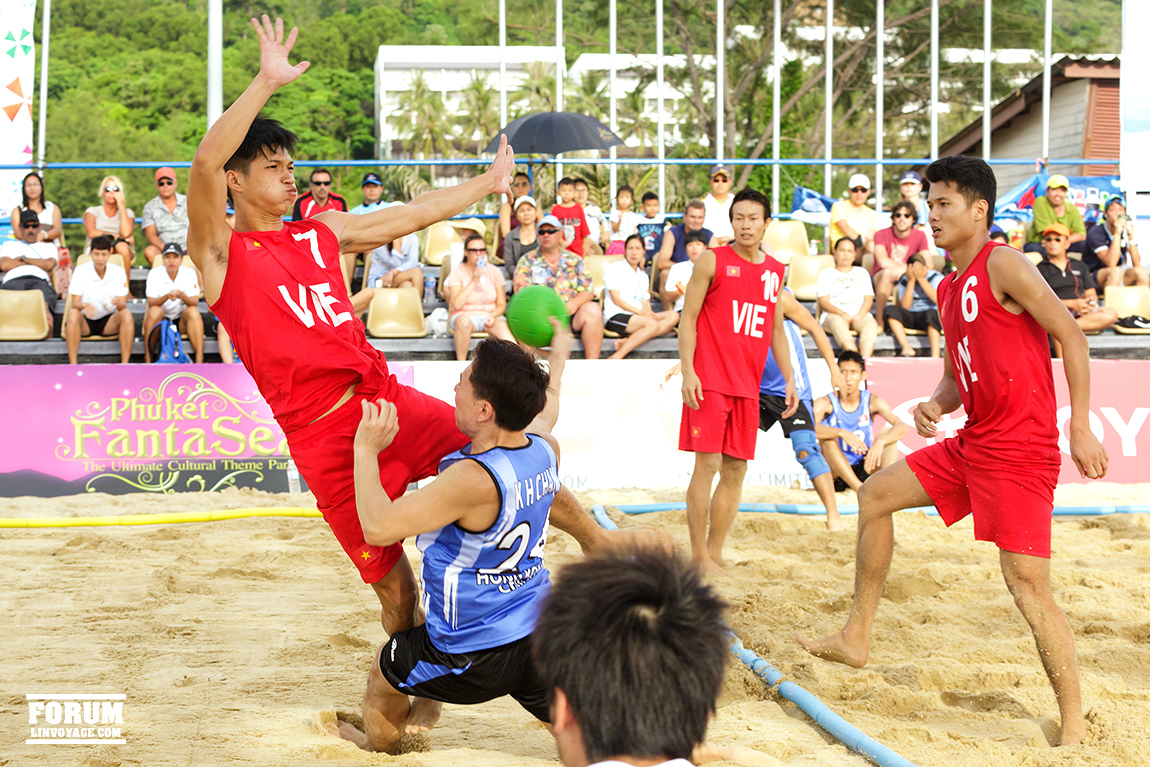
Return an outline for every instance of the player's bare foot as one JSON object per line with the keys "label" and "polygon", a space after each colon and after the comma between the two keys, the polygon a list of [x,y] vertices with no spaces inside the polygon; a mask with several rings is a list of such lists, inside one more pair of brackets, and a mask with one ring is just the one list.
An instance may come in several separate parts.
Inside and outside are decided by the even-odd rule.
{"label": "player's bare foot", "polygon": [[372,751],[366,734],[348,722],[340,720],[337,722],[328,722],[323,725],[325,730],[332,735],[350,741],[360,748],[366,751]]}
{"label": "player's bare foot", "polygon": [[405,733],[414,734],[430,731],[439,720],[442,709],[442,703],[427,698],[415,697],[412,701],[405,727]]}
{"label": "player's bare foot", "polygon": [[775,765],[780,764],[777,760],[761,752],[746,747],[736,746],[722,746],[705,741],[694,748],[692,755],[692,761],[696,764],[700,764],[717,761],[732,762],[745,765]]}
{"label": "player's bare foot", "polygon": [[1070,723],[1070,726],[1063,726],[1061,731],[1060,746],[1076,745],[1081,743],[1089,735],[1085,722],[1081,719],[1074,723]]}
{"label": "player's bare foot", "polygon": [[800,634],[796,635],[797,641],[811,654],[823,659],[851,666],[855,668],[863,668],[866,664],[870,653],[866,645],[860,648],[846,639],[844,630],[838,633],[818,640],[811,640]]}
{"label": "player's bare foot", "polygon": [[826,528],[828,531],[835,532],[841,531],[845,529],[845,525],[840,516],[836,514],[837,515],[827,517],[826,522]]}
{"label": "player's bare foot", "polygon": [[724,576],[725,574],[723,569],[709,557],[703,558],[693,558],[693,565],[705,576],[709,577]]}

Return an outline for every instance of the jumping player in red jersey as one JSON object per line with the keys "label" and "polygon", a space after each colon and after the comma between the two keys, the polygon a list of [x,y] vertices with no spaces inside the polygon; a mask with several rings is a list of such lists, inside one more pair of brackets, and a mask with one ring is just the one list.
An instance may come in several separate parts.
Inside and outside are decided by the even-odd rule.
{"label": "jumping player in red jersey", "polygon": [[[189,180],[189,254],[204,276],[205,297],[223,324],[287,438],[293,459],[316,497],[318,507],[344,549],[381,601],[383,626],[390,635],[421,621],[415,577],[400,544],[381,547],[366,544],[356,510],[353,470],[353,441],[364,401],[385,398],[395,404],[411,428],[379,456],[381,484],[391,498],[400,496],[411,482],[434,474],[440,459],[469,442],[456,428],[452,406],[398,383],[389,372],[385,357],[367,342],[363,325],[353,312],[340,269],[340,252],[366,252],[456,214],[489,194],[508,193],[514,159],[505,137],[488,172],[460,185],[422,195],[406,205],[358,215],[329,210],[303,222],[283,222],[297,196],[291,155],[296,137],[274,121],[257,115],[272,94],[307,71],[308,61],[292,66],[287,59],[298,32],[293,28],[285,39],[282,20],[251,21],[260,42],[260,70],[248,88],[208,131],[195,153]],[[604,534],[566,489],[558,492],[550,521],[589,548],[604,542]],[[439,705],[418,698],[408,718],[408,732],[429,729],[438,717]],[[235,230],[227,224],[224,213],[228,197],[235,207]]]}
{"label": "jumping player in red jersey", "polygon": [[[786,418],[795,412],[798,406],[782,312],[775,312],[785,270],[779,262],[762,251],[761,242],[770,219],[769,200],[759,192],[747,188],[734,196],[730,212],[735,238],[731,244],[706,251],[698,259],[687,288],[679,333],[684,405],[680,427],[679,450],[695,452],[695,463],[687,493],[687,518],[694,563],[705,573],[718,575],[727,564],[721,555],[723,543],[737,512],[748,460],[754,457],[759,419],[759,385],[769,349],[773,346],[786,384]],[[711,487],[716,471],[720,479],[712,497]]]}
{"label": "jumping player in red jersey", "polygon": [[948,251],[957,268],[938,287],[939,306],[948,349],[943,377],[931,398],[915,407],[914,418],[919,435],[933,439],[941,416],[963,406],[967,423],[955,436],[926,447],[870,477],[860,489],[855,592],[849,618],[840,633],[817,640],[797,639],[813,655],[856,667],[866,665],[874,618],[892,557],[894,511],[934,504],[948,526],[973,513],[975,539],[995,542],[1007,587],[1031,629],[1060,710],[1062,745],[1078,743],[1086,736],[1072,631],[1051,591],[1049,562],[1053,497],[1060,466],[1053,380],[1047,333],[1063,344],[1071,407],[1069,438],[1071,456],[1083,478],[1101,479],[1107,470],[1107,453],[1089,429],[1089,350],[1084,334],[1033,265],[1018,250],[988,241],[997,184],[989,165],[977,158],[952,155],[928,166],[930,223],[936,244]]}

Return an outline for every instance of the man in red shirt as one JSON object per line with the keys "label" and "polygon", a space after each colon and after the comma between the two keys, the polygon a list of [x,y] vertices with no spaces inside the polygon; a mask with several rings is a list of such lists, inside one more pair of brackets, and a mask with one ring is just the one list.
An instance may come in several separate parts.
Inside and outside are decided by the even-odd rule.
{"label": "man in red shirt", "polygon": [[797,638],[813,655],[859,668],[867,663],[873,622],[893,553],[893,512],[934,504],[948,526],[973,513],[976,539],[995,542],[1007,587],[1033,632],[1041,660],[1054,689],[1060,710],[1062,744],[1078,743],[1086,736],[1072,632],[1051,591],[1049,565],[1053,494],[1060,466],[1054,390],[1047,333],[1063,345],[1071,406],[1069,451],[1083,478],[1101,479],[1107,471],[1107,454],[1089,428],[1089,363],[1087,342],[1081,330],[1033,265],[1019,251],[987,240],[997,191],[991,167],[978,158],[954,156],[940,159],[928,167],[930,223],[935,242],[949,253],[957,268],[938,287],[939,309],[948,344],[943,377],[931,398],[915,407],[914,418],[919,436],[935,439],[940,417],[963,406],[968,420],[956,436],[934,443],[870,477],[859,491],[859,520],[854,601],[846,624],[839,633],[817,640]]}
{"label": "man in red shirt", "polygon": [[[695,462],[687,494],[687,517],[694,563],[705,573],[720,574],[726,563],[721,554],[723,543],[737,512],[748,460],[754,457],[759,419],[759,386],[768,351],[772,348],[786,382],[784,419],[794,413],[798,406],[782,312],[775,311],[785,268],[761,250],[761,242],[770,218],[769,200],[756,190],[745,189],[735,195],[729,214],[735,234],[732,244],[705,251],[697,260],[686,291],[679,331],[679,345],[682,365],[684,406],[680,424],[679,450],[695,452]],[[712,497],[711,486],[717,471],[720,479]]]}
{"label": "man in red shirt", "polygon": [[346,212],[348,207],[344,197],[331,191],[332,175],[327,169],[317,168],[312,171],[309,182],[310,190],[297,198],[292,211],[292,221],[298,221],[314,217],[320,213],[330,210]]}
{"label": "man in red shirt", "polygon": [[[241,358],[283,430],[295,462],[315,494],[320,511],[365,582],[371,584],[381,602],[383,627],[390,635],[422,621],[414,575],[400,544],[383,547],[366,544],[356,509],[353,469],[353,441],[364,401],[383,398],[395,403],[400,415],[400,430],[391,446],[379,455],[380,479],[390,498],[401,496],[412,481],[434,474],[440,458],[468,443],[457,427],[452,406],[397,382],[381,353],[367,342],[362,324],[354,317],[339,265],[339,252],[366,252],[449,217],[488,195],[507,192],[514,154],[504,138],[489,171],[460,185],[422,195],[408,204],[355,215],[329,209],[308,220],[285,223],[282,218],[297,197],[291,153],[296,137],[274,121],[256,116],[270,96],[308,70],[308,61],[292,66],[287,59],[298,33],[294,28],[285,39],[282,20],[253,22],[260,44],[260,69],[252,83],[209,130],[195,152],[189,182],[189,254],[203,275],[205,298],[226,327]],[[604,534],[566,489],[558,492],[550,520],[589,548],[604,543]],[[428,730],[438,718],[438,704],[418,698],[408,717],[408,731]],[[225,220],[225,203],[230,197],[235,207],[235,231]]]}

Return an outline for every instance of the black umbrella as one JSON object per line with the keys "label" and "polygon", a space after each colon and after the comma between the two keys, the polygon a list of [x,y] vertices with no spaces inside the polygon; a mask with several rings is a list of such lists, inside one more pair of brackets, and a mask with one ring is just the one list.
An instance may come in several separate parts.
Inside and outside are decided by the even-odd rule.
{"label": "black umbrella", "polygon": [[[553,155],[576,150],[606,150],[613,146],[621,146],[625,143],[599,120],[579,113],[550,111],[523,116],[511,122],[500,132],[507,135],[508,143],[519,153]],[[500,137],[497,133],[484,151],[491,153],[498,149]]]}

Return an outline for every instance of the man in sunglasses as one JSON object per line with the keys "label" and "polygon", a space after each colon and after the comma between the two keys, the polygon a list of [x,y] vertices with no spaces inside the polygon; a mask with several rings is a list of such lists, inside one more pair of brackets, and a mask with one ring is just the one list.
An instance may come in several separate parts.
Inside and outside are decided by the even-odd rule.
{"label": "man in sunglasses", "polygon": [[879,329],[883,327],[885,308],[891,296],[894,286],[907,272],[907,264],[911,256],[921,253],[926,259],[930,259],[929,246],[926,236],[917,226],[917,211],[912,202],[901,200],[894,205],[891,215],[891,227],[880,230],[874,235],[874,262],[872,273],[875,296],[876,319]]}
{"label": "man in sunglasses", "polygon": [[57,247],[50,242],[39,242],[41,227],[36,211],[27,209],[20,213],[20,227],[23,238],[5,240],[0,249],[0,272],[3,276],[0,289],[11,290],[39,290],[44,294],[47,324],[52,327],[52,312],[58,297],[52,286],[50,275],[57,263]]}
{"label": "man in sunglasses", "polygon": [[710,191],[702,199],[705,211],[703,228],[712,232],[717,246],[729,244],[735,236],[730,221],[730,209],[734,198],[730,193],[732,182],[730,170],[724,164],[717,164],[711,167],[709,183]]}
{"label": "man in sunglasses", "polygon": [[867,205],[870,188],[869,178],[865,174],[856,173],[850,177],[848,187],[849,199],[835,202],[832,206],[830,214],[830,241],[835,244],[843,237],[854,240],[856,247],[856,265],[861,265],[863,254],[873,252],[873,237],[879,226],[880,221],[878,213]]}
{"label": "man in sunglasses", "polygon": [[331,210],[347,212],[349,208],[344,197],[332,191],[332,174],[325,168],[316,168],[311,172],[309,180],[309,191],[298,197],[293,208],[292,220],[297,221],[313,218],[320,213]]}
{"label": "man in sunglasses", "polygon": [[[1080,259],[1073,259],[1068,256],[1072,233],[1064,224],[1054,222],[1043,231],[1041,242],[1046,258],[1037,265],[1038,270],[1084,332],[1095,332],[1112,327],[1118,320],[1115,308],[1098,305],[1097,285],[1087,266]],[[1062,357],[1061,345],[1056,338],[1054,344],[1055,357]]]}
{"label": "man in sunglasses", "polygon": [[142,226],[147,242],[145,249],[145,256],[150,266],[155,267],[159,265],[159,258],[166,243],[177,243],[185,250],[188,225],[187,201],[186,196],[177,192],[176,173],[171,167],[165,166],[155,170],[155,182],[158,194],[144,205],[142,217]]}

